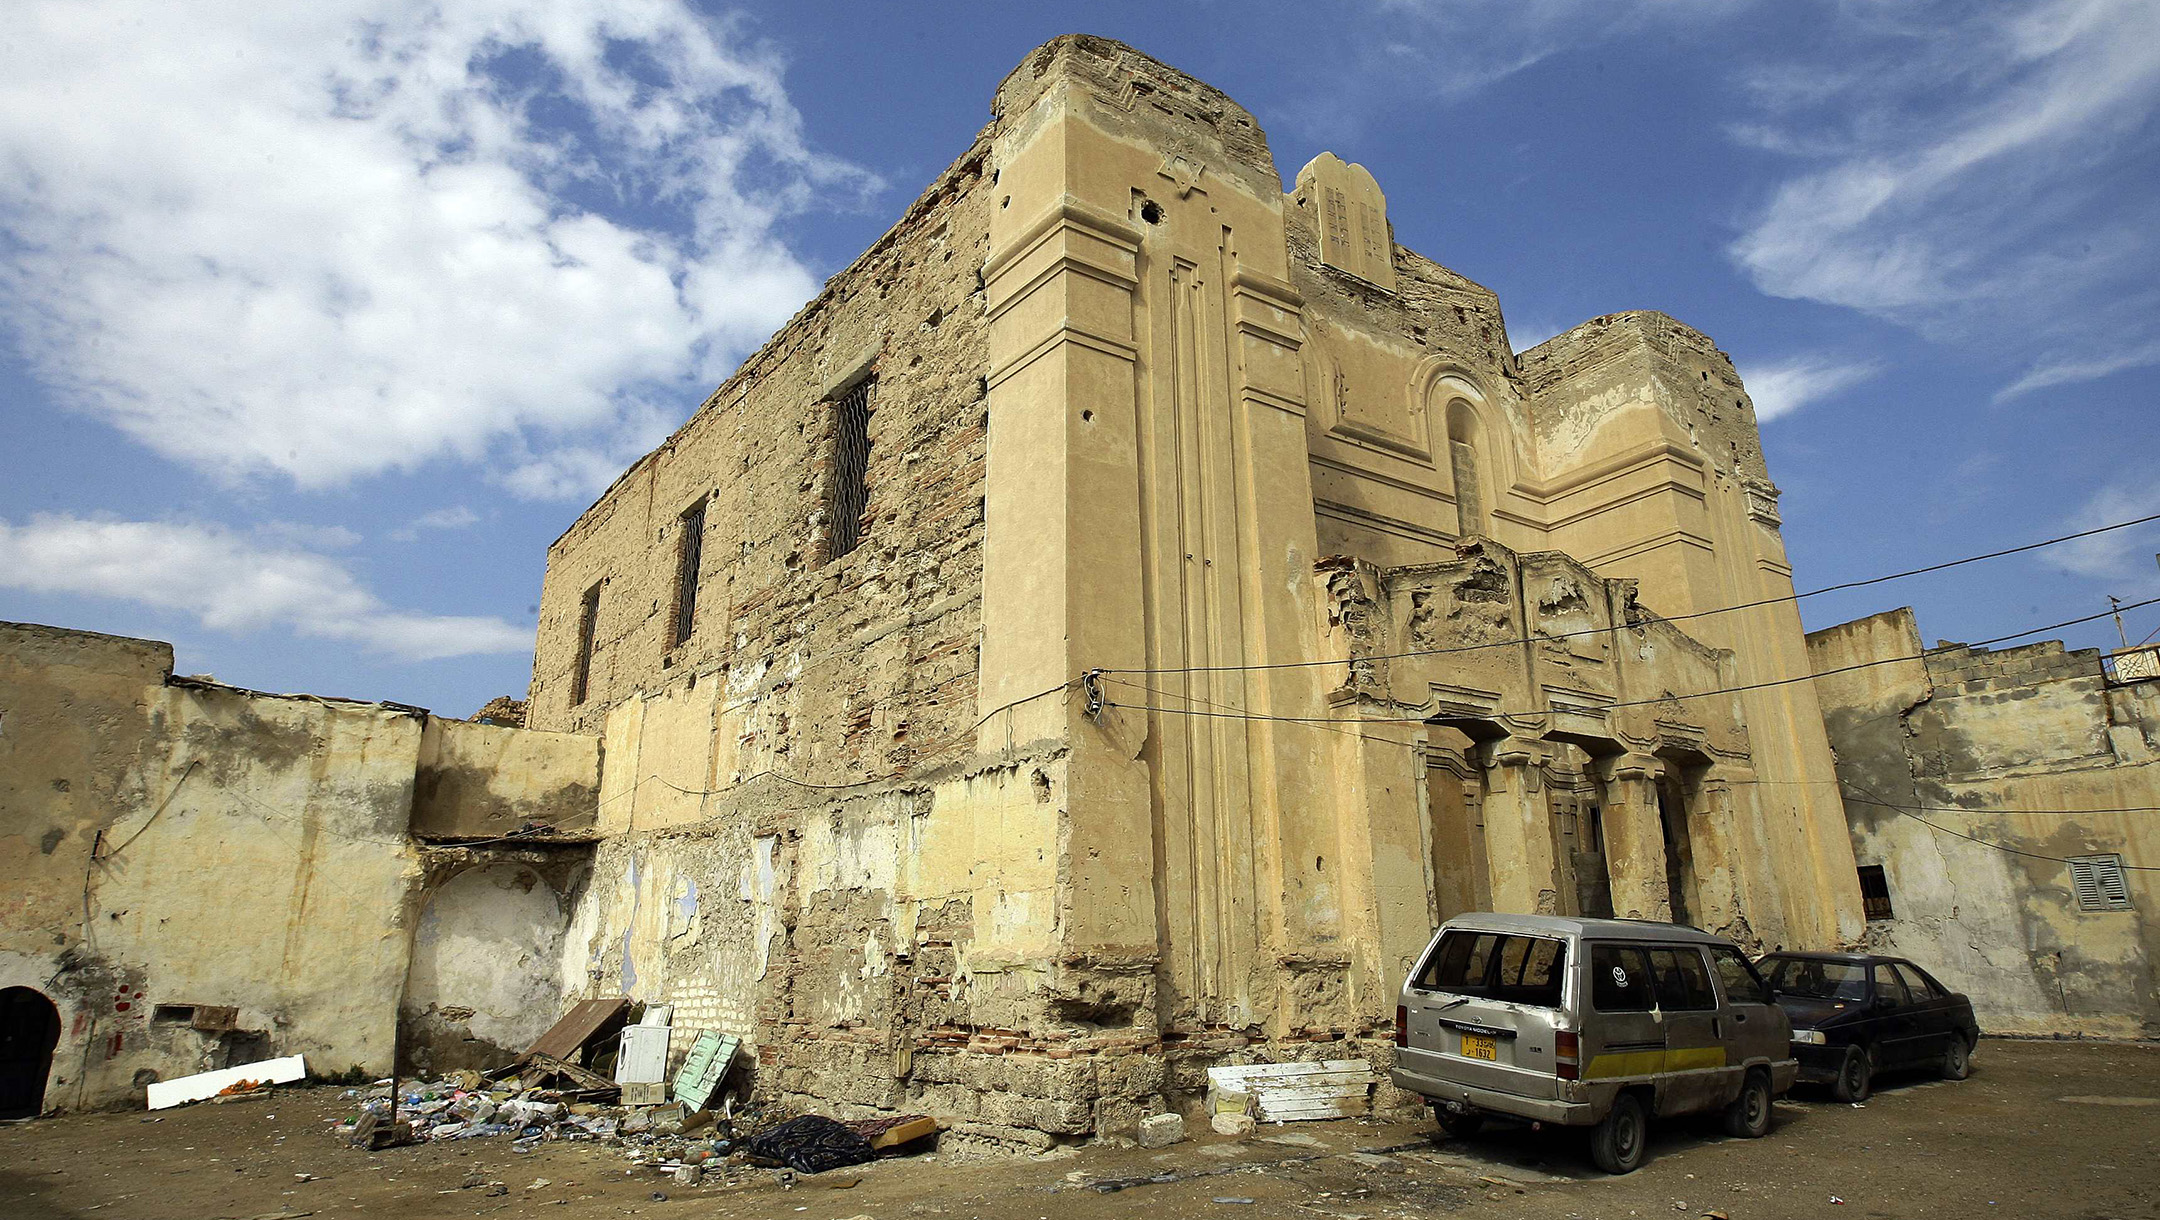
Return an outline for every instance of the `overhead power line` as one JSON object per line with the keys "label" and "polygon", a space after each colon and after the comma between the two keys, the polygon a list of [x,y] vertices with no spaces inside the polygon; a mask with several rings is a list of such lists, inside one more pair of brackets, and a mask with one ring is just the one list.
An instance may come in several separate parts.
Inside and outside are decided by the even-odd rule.
{"label": "overhead power line", "polygon": [[[1923,650],[1917,654],[1873,659],[1814,673],[1689,693],[1670,693],[1654,698],[1584,705],[1582,712],[1601,712],[1627,707],[1656,705],[1674,701],[1737,693],[1812,681],[1818,678],[1882,665],[1921,661],[1930,656],[1977,647],[1984,647],[2109,617],[2115,611],[2111,610],[1998,636],[1973,643]],[[1398,723],[1426,723],[1430,717],[1304,717],[1254,713],[1236,709],[1204,710],[1106,701],[1105,707],[1119,707],[1178,715],[1299,723],[1364,725]],[[1542,714],[1551,708],[1495,712],[1498,716]],[[1103,670],[1103,681],[1146,690],[1108,675],[1124,671]],[[2160,603],[2160,596],[2124,606],[2124,610]]]}
{"label": "overhead power line", "polygon": [[[1796,593],[1674,615],[1657,615],[1664,622],[1677,622],[1798,601],[1828,593],[1866,587],[2022,553],[2160,520],[2158,513],[2091,529],[1869,578],[1838,583]],[[1539,640],[1557,640],[1604,634],[1616,628],[1600,627],[1490,641],[1353,658],[1362,661],[1381,661],[1468,652],[1533,643]],[[1256,671],[1346,664],[1344,658],[1223,665],[1101,669],[1101,673],[1153,674]]]}

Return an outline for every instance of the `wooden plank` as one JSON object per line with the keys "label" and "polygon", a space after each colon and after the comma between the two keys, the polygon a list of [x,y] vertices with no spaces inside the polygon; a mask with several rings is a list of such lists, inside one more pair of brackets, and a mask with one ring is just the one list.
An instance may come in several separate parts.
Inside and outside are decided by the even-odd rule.
{"label": "wooden plank", "polygon": [[1298,1121],[1349,1116],[1370,1113],[1370,1090],[1375,1078],[1368,1062],[1361,1060],[1335,1060],[1329,1061],[1216,1067],[1208,1070],[1211,1091],[1224,1098],[1246,1095],[1252,1096],[1257,1118],[1263,1121]]}
{"label": "wooden plank", "polygon": [[630,1001],[624,997],[580,1001],[527,1049],[526,1058],[541,1056],[564,1061],[575,1059],[585,1047],[600,1036],[613,1031],[609,1026],[620,1027],[626,1019]]}
{"label": "wooden plank", "polygon": [[740,1045],[741,1039],[735,1035],[706,1031],[700,1034],[678,1072],[674,1084],[674,1096],[694,1109],[706,1109],[713,1093],[725,1078]]}

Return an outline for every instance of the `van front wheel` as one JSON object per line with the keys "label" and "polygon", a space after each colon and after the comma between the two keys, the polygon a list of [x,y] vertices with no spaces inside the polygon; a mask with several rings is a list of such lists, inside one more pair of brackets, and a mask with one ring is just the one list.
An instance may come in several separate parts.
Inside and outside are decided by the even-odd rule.
{"label": "van front wheel", "polygon": [[1611,1111],[1592,1131],[1592,1157],[1600,1169],[1615,1175],[1630,1173],[1643,1162],[1647,1137],[1647,1118],[1640,1101],[1634,1094],[1622,1093],[1615,1098]]}

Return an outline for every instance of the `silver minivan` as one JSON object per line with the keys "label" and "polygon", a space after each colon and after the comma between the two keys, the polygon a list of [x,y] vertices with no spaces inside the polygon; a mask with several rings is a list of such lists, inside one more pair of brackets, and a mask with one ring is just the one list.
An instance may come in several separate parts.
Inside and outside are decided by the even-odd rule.
{"label": "silver minivan", "polygon": [[1443,924],[1404,984],[1397,1012],[1395,1084],[1430,1100],[1440,1123],[1451,1135],[1468,1136],[1490,1115],[1592,1129],[1592,1156],[1607,1173],[1628,1173],[1643,1161],[1649,1117],[1721,1111],[1729,1133],[1758,1138],[1769,1130],[1773,1099],[1790,1089],[1799,1068],[1790,1050],[1790,1023],[1745,954],[1730,941],[1689,927],[1644,921],[1479,913],[1457,916]]}

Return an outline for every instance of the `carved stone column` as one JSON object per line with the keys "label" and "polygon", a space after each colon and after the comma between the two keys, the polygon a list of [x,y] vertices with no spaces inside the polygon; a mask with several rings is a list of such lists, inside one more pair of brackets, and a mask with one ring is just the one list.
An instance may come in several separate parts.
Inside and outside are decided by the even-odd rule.
{"label": "carved stone column", "polygon": [[1543,770],[1551,748],[1538,740],[1510,737],[1490,743],[1481,751],[1486,773],[1484,819],[1492,909],[1505,913],[1557,914],[1561,910],[1556,855]]}
{"label": "carved stone column", "polygon": [[1629,753],[1597,760],[1596,772],[1604,790],[1602,825],[1613,912],[1623,918],[1670,920],[1672,912],[1664,836],[1658,801],[1658,786],[1667,764],[1651,755]]}
{"label": "carved stone column", "polygon": [[1697,894],[1692,896],[1697,926],[1731,935],[1746,935],[1739,923],[1742,917],[1741,846],[1735,831],[1738,814],[1734,778],[1722,765],[1690,770],[1685,795]]}

